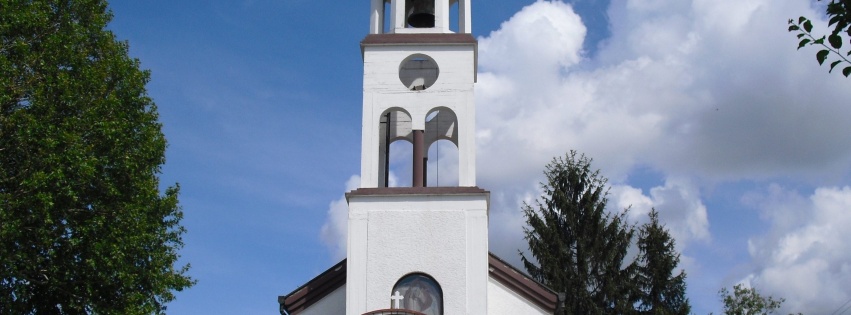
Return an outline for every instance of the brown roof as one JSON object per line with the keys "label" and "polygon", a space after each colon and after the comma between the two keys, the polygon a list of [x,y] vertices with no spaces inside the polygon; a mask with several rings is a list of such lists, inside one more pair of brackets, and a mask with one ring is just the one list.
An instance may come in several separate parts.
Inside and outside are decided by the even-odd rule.
{"label": "brown roof", "polygon": [[[491,253],[489,253],[489,275],[493,279],[550,313],[555,313],[558,301],[557,294],[543,285],[535,281],[525,274]],[[282,308],[292,315],[297,315],[346,283],[346,259],[337,264],[287,295],[278,297],[278,301]]]}
{"label": "brown roof", "polygon": [[547,287],[533,279],[524,273],[493,254],[489,254],[489,272],[490,276],[511,290],[527,299],[548,312],[555,314],[558,302],[558,298],[557,294]]}
{"label": "brown roof", "polygon": [[287,295],[278,297],[278,302],[289,314],[293,315],[298,314],[345,284],[346,280],[346,275],[347,259],[340,262]]}

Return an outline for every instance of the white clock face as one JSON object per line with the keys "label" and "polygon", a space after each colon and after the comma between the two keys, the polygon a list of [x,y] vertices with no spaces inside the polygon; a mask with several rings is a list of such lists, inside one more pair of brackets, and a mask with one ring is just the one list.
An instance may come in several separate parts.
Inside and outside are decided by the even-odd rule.
{"label": "white clock face", "polygon": [[413,91],[425,90],[432,86],[437,81],[439,74],[439,68],[436,62],[429,56],[422,54],[413,54],[401,62],[399,69],[399,78],[403,85]]}

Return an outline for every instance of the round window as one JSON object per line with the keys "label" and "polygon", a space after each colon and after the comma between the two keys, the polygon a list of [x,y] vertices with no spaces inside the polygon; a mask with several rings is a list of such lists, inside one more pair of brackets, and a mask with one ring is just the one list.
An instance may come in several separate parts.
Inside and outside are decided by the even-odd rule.
{"label": "round window", "polygon": [[439,68],[436,62],[429,56],[422,54],[415,54],[406,58],[400,65],[399,74],[399,78],[404,86],[413,91],[418,91],[427,89],[435,83],[439,75]]}

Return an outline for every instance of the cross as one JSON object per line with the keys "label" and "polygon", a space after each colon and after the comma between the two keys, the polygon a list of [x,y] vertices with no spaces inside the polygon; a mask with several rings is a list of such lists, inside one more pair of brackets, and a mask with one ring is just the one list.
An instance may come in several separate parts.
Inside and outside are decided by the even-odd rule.
{"label": "cross", "polygon": [[391,300],[393,301],[393,309],[400,309],[400,303],[404,298],[400,293],[399,291],[396,291],[394,295],[391,296]]}

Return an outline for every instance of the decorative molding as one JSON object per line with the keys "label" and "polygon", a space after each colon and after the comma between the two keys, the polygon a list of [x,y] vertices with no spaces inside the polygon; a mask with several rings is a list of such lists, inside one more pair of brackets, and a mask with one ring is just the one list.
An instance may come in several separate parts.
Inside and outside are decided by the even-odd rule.
{"label": "decorative molding", "polygon": [[458,34],[454,33],[444,34],[445,33],[420,34],[396,33],[394,34],[371,34],[366,36],[361,42],[361,47],[370,46],[384,46],[407,45],[413,44],[420,45],[473,45],[477,47],[477,40],[470,34]]}
{"label": "decorative molding", "polygon": [[372,196],[395,195],[463,195],[489,193],[489,191],[476,187],[388,187],[382,187],[378,188],[359,188],[346,193],[346,197],[357,196]]}

